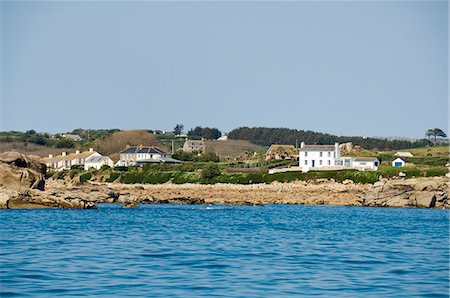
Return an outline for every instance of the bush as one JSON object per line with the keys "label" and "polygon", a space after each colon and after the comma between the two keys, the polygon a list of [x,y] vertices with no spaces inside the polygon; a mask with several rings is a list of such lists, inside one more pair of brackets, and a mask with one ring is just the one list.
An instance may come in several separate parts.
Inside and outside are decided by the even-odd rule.
{"label": "bush", "polygon": [[130,169],[126,166],[116,166],[115,165],[114,170],[121,172],[126,172]]}
{"label": "bush", "polygon": [[71,166],[71,170],[82,170],[80,171],[84,170],[84,166],[79,164],[80,165],[73,165]]}
{"label": "bush", "polygon": [[217,164],[213,163],[209,163],[202,169],[201,176],[204,179],[211,179],[215,177],[220,176],[221,174],[220,170]]}
{"label": "bush", "polygon": [[108,177],[105,181],[106,182],[111,183],[113,182],[121,176],[121,174],[117,172],[114,172],[110,173],[109,179]]}
{"label": "bush", "polygon": [[73,148],[75,147],[75,143],[72,139],[66,138],[60,138],[55,145],[58,148]]}
{"label": "bush", "polygon": [[82,173],[80,176],[80,183],[83,183],[91,179],[92,177],[92,173],[90,172],[84,172],[86,173]]}
{"label": "bush", "polygon": [[108,165],[102,165],[100,169],[101,172],[102,170],[102,172],[110,170],[112,168]]}

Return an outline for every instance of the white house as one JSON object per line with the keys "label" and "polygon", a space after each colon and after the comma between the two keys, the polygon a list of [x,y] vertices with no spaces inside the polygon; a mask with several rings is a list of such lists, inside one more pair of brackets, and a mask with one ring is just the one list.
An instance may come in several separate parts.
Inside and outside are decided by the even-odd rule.
{"label": "white house", "polygon": [[396,155],[394,156],[401,157],[413,157],[413,154],[410,152],[398,152],[394,154]]}
{"label": "white house", "polygon": [[392,161],[392,166],[395,167],[404,167],[406,163],[405,162],[405,161],[399,158],[396,159]]}
{"label": "white house", "polygon": [[52,169],[58,171],[66,170],[70,169],[74,165],[84,165],[87,159],[93,156],[102,156],[97,152],[92,149],[94,148],[90,148],[89,151],[81,152],[78,150],[71,154],[67,154],[66,152],[62,152],[62,154],[54,157],[51,153],[47,158],[43,158],[46,164],[48,169]]}
{"label": "white house", "polygon": [[158,162],[179,163],[179,161],[170,157],[170,155],[158,147],[154,146],[128,146],[120,152],[120,160],[115,164],[118,166],[127,166],[140,164],[147,163]]}
{"label": "white house", "polygon": [[108,165],[109,167],[113,167],[114,165],[114,163],[112,159],[106,156],[92,156],[85,160],[84,168],[87,170],[91,168],[94,168],[98,170],[104,165]]}
{"label": "white house", "polygon": [[333,145],[306,145],[302,141],[299,156],[299,166],[304,170],[308,170],[313,168],[317,168],[332,167],[337,165],[335,161],[340,160],[340,151],[338,142]]}
{"label": "white house", "polygon": [[356,169],[363,170],[378,170],[378,168],[380,164],[379,160],[377,158],[369,157],[355,157],[357,158],[353,158],[351,167]]}

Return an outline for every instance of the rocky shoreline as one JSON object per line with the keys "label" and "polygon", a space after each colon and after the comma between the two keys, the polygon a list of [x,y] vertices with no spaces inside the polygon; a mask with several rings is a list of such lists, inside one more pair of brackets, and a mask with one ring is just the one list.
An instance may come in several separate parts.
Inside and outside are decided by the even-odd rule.
{"label": "rocky shoreline", "polygon": [[307,183],[303,181],[288,183],[256,184],[252,185],[220,184],[209,185],[189,184],[130,185],[117,183],[104,183],[90,182],[82,184],[66,181],[44,180],[45,167],[35,158],[15,153],[5,153],[0,155],[0,209],[30,208],[70,208],[87,209],[96,208],[96,203],[122,203],[126,207],[136,207],[140,204],[218,204],[255,206],[270,204],[291,204],[347,206],[390,207],[404,207],[450,209],[449,193],[450,185],[448,177],[436,177],[378,181],[374,184],[355,184],[351,181],[345,181],[341,183],[325,180],[319,180]]}

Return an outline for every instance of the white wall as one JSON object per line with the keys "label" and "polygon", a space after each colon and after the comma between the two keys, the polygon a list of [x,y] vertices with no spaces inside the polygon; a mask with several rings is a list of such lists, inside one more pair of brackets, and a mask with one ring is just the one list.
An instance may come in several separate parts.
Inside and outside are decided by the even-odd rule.
{"label": "white wall", "polygon": [[375,164],[376,161],[353,161],[353,163],[352,167],[354,168],[361,169],[365,169],[376,170],[379,168]]}
{"label": "white wall", "polygon": [[313,167],[313,159],[314,161],[314,167],[325,167],[334,166],[336,157],[335,156],[335,151],[302,151],[300,152],[299,161],[299,166],[302,167]]}

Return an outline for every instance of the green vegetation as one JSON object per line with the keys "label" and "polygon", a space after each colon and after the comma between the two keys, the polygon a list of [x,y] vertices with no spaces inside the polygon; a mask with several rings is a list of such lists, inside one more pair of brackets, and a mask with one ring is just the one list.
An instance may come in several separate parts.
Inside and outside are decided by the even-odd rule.
{"label": "green vegetation", "polygon": [[219,129],[215,128],[203,127],[198,126],[193,129],[189,130],[188,135],[188,136],[192,137],[194,136],[211,140],[219,139],[217,138],[221,137],[221,132]]}
{"label": "green vegetation", "polygon": [[204,179],[211,179],[217,177],[221,175],[221,172],[217,164],[213,163],[209,163],[202,169],[201,176]]}
{"label": "green vegetation", "polygon": [[92,173],[90,172],[84,172],[86,173],[82,173],[79,178],[80,179],[80,183],[83,183],[91,179],[92,177]]}

